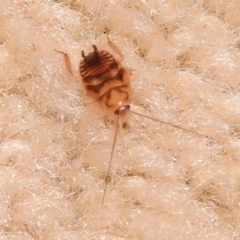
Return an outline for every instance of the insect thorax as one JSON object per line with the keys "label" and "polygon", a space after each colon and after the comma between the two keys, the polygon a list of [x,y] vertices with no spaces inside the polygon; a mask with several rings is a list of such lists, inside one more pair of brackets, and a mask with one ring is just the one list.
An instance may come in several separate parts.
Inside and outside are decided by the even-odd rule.
{"label": "insect thorax", "polygon": [[109,53],[105,51],[100,51],[96,52],[93,52],[87,55],[80,63],[80,73],[82,77],[82,81],[85,88],[89,96],[98,101],[105,107],[115,110],[127,104],[129,104],[130,100],[130,79],[129,70],[125,68]]}

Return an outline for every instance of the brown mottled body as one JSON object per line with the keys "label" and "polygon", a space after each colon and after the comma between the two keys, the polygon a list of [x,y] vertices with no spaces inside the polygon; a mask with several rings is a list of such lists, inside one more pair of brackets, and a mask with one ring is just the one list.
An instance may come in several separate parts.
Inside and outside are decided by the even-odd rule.
{"label": "brown mottled body", "polygon": [[[114,58],[113,55],[106,51],[102,50],[98,51],[95,45],[93,46],[94,51],[85,56],[82,50],[82,55],[83,59],[80,63],[80,73],[82,78],[82,82],[89,96],[100,103],[101,105],[114,111],[124,108],[130,104],[131,98],[130,74],[130,70],[122,66],[121,63]],[[118,111],[114,113],[118,114]]]}

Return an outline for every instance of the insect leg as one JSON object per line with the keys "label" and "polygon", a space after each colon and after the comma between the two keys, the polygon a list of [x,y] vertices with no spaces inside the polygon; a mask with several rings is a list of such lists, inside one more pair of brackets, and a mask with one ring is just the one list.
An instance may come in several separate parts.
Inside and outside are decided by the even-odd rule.
{"label": "insect leg", "polygon": [[64,58],[67,69],[69,73],[73,76],[73,74],[70,60],[68,55],[65,53],[61,51],[55,50],[55,49],[53,50],[59,53],[64,55]]}
{"label": "insect leg", "polygon": [[107,34],[107,38],[109,46],[113,49],[112,50],[120,56],[120,60],[118,61],[122,62],[124,58],[123,54],[122,53],[118,47],[110,40],[108,33],[108,31],[105,33]]}

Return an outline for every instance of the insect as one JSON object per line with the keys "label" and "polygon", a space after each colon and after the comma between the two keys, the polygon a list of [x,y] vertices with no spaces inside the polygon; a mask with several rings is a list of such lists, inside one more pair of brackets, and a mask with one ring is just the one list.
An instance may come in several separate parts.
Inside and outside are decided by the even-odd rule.
{"label": "insect", "polygon": [[[132,70],[127,68],[122,65],[123,57],[122,53],[117,47],[109,38],[107,34],[108,43],[112,49],[120,58],[118,61],[111,53],[104,50],[98,50],[96,46],[92,44],[93,51],[86,55],[82,49],[81,55],[83,59],[80,62],[79,69],[82,80],[82,83],[88,95],[94,100],[100,103],[101,106],[110,110],[117,116],[115,132],[111,150],[110,160],[108,166],[102,200],[102,206],[104,202],[108,184],[108,179],[110,176],[110,172],[113,159],[114,151],[121,118],[129,113],[168,125],[197,135],[206,138],[211,138],[202,134],[171,123],[136,112],[131,109],[131,86],[130,79]],[[71,64],[68,55],[65,53],[54,50],[64,55],[65,60],[68,71],[72,74]]]}

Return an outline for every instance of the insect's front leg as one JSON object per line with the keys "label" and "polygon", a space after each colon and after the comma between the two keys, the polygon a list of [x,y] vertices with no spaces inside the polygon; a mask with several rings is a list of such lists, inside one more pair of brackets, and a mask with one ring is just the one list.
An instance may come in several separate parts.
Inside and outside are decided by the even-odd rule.
{"label": "insect's front leg", "polygon": [[66,66],[69,73],[73,76],[73,73],[71,65],[70,59],[68,55],[69,54],[63,53],[65,52],[59,51],[54,49],[54,51],[59,52],[57,53],[63,54]]}
{"label": "insect's front leg", "polygon": [[110,40],[108,33],[108,31],[105,33],[107,34],[107,38],[109,46],[111,47],[114,52],[120,56],[120,58],[119,62],[122,62],[124,58],[123,54],[122,53],[118,47]]}

